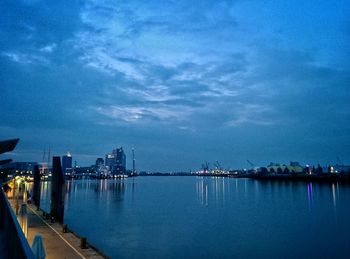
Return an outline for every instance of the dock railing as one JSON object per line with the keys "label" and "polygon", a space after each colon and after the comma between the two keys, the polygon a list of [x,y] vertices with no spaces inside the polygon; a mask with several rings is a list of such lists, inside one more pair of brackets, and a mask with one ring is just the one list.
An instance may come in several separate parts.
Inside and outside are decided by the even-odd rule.
{"label": "dock railing", "polygon": [[25,237],[14,213],[4,192],[2,187],[0,187],[0,235],[4,236],[2,237],[3,242],[4,251],[0,251],[1,258],[21,258],[34,259],[34,255]]}

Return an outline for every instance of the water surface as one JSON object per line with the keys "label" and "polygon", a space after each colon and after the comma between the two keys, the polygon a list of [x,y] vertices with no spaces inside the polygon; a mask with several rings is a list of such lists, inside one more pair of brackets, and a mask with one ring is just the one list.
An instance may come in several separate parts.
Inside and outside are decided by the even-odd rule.
{"label": "water surface", "polygon": [[[350,187],[346,185],[293,182],[282,182],[260,181],[249,179],[241,179],[198,177],[139,177],[122,180],[75,180],[67,182],[67,194],[65,204],[65,221],[69,227],[82,236],[86,236],[90,242],[112,258],[268,258],[297,258],[301,257],[344,258],[349,257],[348,248],[350,237]],[[49,183],[42,183],[42,205],[48,209]]]}

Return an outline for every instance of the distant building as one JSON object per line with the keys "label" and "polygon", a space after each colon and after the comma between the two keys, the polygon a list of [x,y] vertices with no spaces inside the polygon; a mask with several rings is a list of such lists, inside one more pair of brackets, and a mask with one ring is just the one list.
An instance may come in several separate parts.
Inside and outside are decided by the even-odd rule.
{"label": "distant building", "polygon": [[102,158],[97,158],[96,161],[95,166],[98,168],[104,165],[104,159]]}
{"label": "distant building", "polygon": [[66,173],[67,170],[72,168],[72,156],[68,151],[67,154],[63,156],[62,157],[62,169],[63,173]]}
{"label": "distant building", "polygon": [[110,154],[106,154],[105,159],[105,166],[109,168],[110,170],[115,163],[116,163],[116,159],[114,154],[112,153],[108,153]]}
{"label": "distant building", "polygon": [[267,168],[268,173],[273,174],[299,174],[303,173],[304,169],[298,162],[290,162],[290,165],[289,165],[274,163],[271,162],[266,168]]}
{"label": "distant building", "polygon": [[122,147],[117,149],[116,150],[116,165],[115,170],[116,174],[125,174],[126,172],[126,156],[124,152]]}
{"label": "distant building", "polygon": [[113,153],[106,154],[105,159],[105,166],[108,166],[109,169],[113,175],[125,174],[126,172],[126,156],[124,152],[122,147],[115,149],[111,152]]}
{"label": "distant building", "polygon": [[349,174],[350,172],[350,166],[348,165],[341,165],[336,164],[336,165],[332,166],[334,165],[330,165],[328,166],[323,168],[323,171],[328,173],[332,173]]}
{"label": "distant building", "polygon": [[35,165],[39,165],[38,164],[37,162],[12,162],[5,165],[1,166],[1,168],[6,169],[14,170],[22,172],[27,171],[33,171]]}
{"label": "distant building", "polygon": [[95,164],[94,168],[97,175],[100,176],[101,176],[101,173],[105,171],[104,159],[102,158],[97,158]]}

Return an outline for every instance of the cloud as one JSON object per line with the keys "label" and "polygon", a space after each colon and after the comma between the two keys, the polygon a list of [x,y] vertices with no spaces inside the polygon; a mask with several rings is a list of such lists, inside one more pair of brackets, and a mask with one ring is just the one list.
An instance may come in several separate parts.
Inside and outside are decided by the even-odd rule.
{"label": "cloud", "polygon": [[[83,2],[79,1],[48,3],[44,1],[5,1],[3,14],[0,18],[0,54],[1,100],[3,111],[1,124],[17,128],[16,134],[23,134],[23,127],[30,131],[24,136],[38,141],[38,130],[47,129],[44,135],[62,149],[70,140],[86,149],[75,153],[86,154],[100,144],[95,141],[98,137],[104,147],[122,140],[129,143],[135,140],[129,136],[139,136],[138,142],[157,141],[161,147],[166,142],[180,143],[179,138],[189,137],[188,146],[198,139],[197,145],[202,149],[218,150],[217,138],[227,150],[237,142],[242,143],[248,139],[258,140],[262,129],[266,129],[277,144],[312,133],[317,140],[336,134],[346,140],[349,121],[349,64],[348,17],[345,23],[340,19],[346,11],[339,15],[333,8],[334,19],[324,19],[330,26],[315,30],[312,19],[300,16],[298,22],[284,17],[294,17],[296,13],[282,8],[283,4],[262,3],[258,1],[140,1],[132,0],[123,2],[88,0]],[[88,139],[91,146],[81,145],[79,138]],[[297,2],[291,8],[300,8]],[[249,145],[255,148],[255,141]]]}
{"label": "cloud", "polygon": [[235,112],[234,119],[228,121],[226,125],[236,127],[240,126],[244,126],[246,124],[250,125],[248,124],[263,126],[269,126],[277,123],[273,117],[271,117],[273,110],[269,105],[246,104],[240,104],[236,105],[238,106]]}
{"label": "cloud", "polygon": [[[170,1],[161,5],[155,5],[151,3],[141,3],[138,1],[131,1],[127,3],[120,3],[117,5],[112,1],[97,2],[88,0],[80,15],[82,23],[86,25],[85,29],[76,34],[76,48],[84,50],[86,56],[93,59],[95,57],[94,52],[102,46],[108,46],[108,51],[104,50],[104,52],[114,56],[121,53],[125,57],[138,57],[136,59],[171,65],[182,63],[186,60],[202,59],[204,56],[197,55],[198,51],[202,51],[204,46],[210,46],[207,41],[215,41],[214,36],[226,28],[231,26],[235,28],[237,25],[227,10],[227,4],[222,3],[214,4],[207,0],[202,4],[186,3],[186,9],[183,3],[175,3]],[[206,33],[212,33],[213,38],[208,39]],[[176,13],[178,17],[174,19],[173,14]],[[101,67],[106,67],[102,63]]]}
{"label": "cloud", "polygon": [[148,107],[136,106],[114,106],[98,107],[92,107],[90,108],[105,116],[109,118],[114,120],[115,123],[122,122],[126,122],[130,123],[141,122],[157,121],[161,123],[170,121],[172,122],[176,122],[185,120],[188,107],[178,107],[178,110],[176,111],[165,106]]}
{"label": "cloud", "polygon": [[56,49],[57,45],[58,44],[53,43],[48,45],[47,45],[41,48],[40,49],[41,52],[47,53],[51,53]]}
{"label": "cloud", "polygon": [[[114,86],[106,86],[108,93],[103,101],[109,105],[107,109],[99,107],[96,111],[110,117],[121,117],[125,121],[133,122],[142,120],[146,118],[164,121],[179,120],[184,114],[178,112],[179,108],[186,109],[186,115],[194,117],[199,109],[205,110],[213,102],[226,100],[240,96],[242,90],[238,83],[232,84],[246,67],[244,54],[236,52],[228,54],[220,52],[219,65],[217,55],[210,51],[210,55],[204,54],[206,46],[210,46],[215,38],[210,39],[211,43],[207,44],[208,39],[205,35],[209,33],[219,36],[217,28],[221,27],[220,34],[225,30],[227,34],[237,27],[237,23],[228,10],[228,3],[223,2],[216,4],[207,1],[202,4],[186,3],[187,8],[182,8],[183,3],[167,2],[164,7],[156,5],[131,1],[127,4],[122,3],[117,6],[111,1],[98,2],[89,0],[80,14],[81,20],[87,27],[75,34],[75,49],[84,52],[80,59],[85,65],[107,74],[115,81]],[[172,13],[178,13],[179,17],[175,19],[171,18]],[[162,112],[169,116],[160,116]],[[153,12],[159,9],[159,13]],[[149,8],[153,8],[151,13]]]}
{"label": "cloud", "polygon": [[25,65],[32,64],[47,65],[49,64],[49,60],[44,57],[38,55],[32,54],[27,54],[16,52],[2,52],[1,55],[6,57],[10,59],[11,61]]}
{"label": "cloud", "polygon": [[151,86],[146,89],[124,88],[120,89],[128,95],[143,101],[152,102],[164,102],[181,99],[181,97],[179,96],[173,95],[169,93],[169,88],[165,86],[160,85],[160,86],[156,85],[155,86]]}

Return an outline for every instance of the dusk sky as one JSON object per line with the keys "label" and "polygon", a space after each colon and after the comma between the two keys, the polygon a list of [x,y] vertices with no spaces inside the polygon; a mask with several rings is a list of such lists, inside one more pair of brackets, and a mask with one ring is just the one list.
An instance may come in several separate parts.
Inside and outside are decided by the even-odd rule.
{"label": "dusk sky", "polygon": [[2,0],[0,4],[0,139],[20,137],[20,142],[14,152],[1,156],[12,158],[16,161],[40,161],[50,145],[52,155],[62,155],[69,150],[79,165],[90,165],[116,147],[123,146],[127,156],[127,166],[131,168],[131,149],[135,149],[138,170],[164,171],[197,170],[205,160],[212,164],[218,160],[224,168],[249,168],[248,159],[258,166],[265,166],[270,162],[288,163],[295,160],[303,164],[328,164],[340,161],[350,164],[350,1],[332,0],[264,1],[260,0],[214,1],[179,0],[175,1],[124,1],[94,0],[78,1]]}

